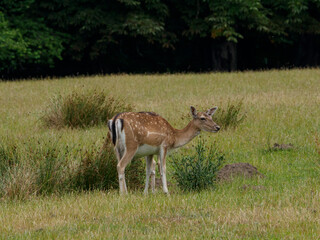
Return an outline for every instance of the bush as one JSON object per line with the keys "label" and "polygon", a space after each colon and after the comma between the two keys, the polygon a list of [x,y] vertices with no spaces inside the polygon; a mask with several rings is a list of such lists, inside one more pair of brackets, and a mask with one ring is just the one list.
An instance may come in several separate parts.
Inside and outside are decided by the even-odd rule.
{"label": "bush", "polygon": [[216,180],[218,171],[222,165],[224,159],[224,155],[218,152],[215,146],[206,147],[203,140],[199,140],[195,148],[195,153],[190,156],[188,155],[180,157],[174,156],[172,157],[173,175],[177,182],[180,188],[185,191],[198,191],[214,187]]}
{"label": "bush", "polygon": [[242,113],[243,101],[244,100],[241,100],[237,102],[232,102],[229,100],[228,104],[226,109],[223,108],[218,111],[217,112],[213,117],[213,120],[217,122],[221,127],[222,125],[222,129],[226,129],[231,127],[234,128],[236,127],[244,121],[246,117],[246,113]]}
{"label": "bush", "polygon": [[64,128],[62,127],[78,128],[82,128],[107,123],[108,119],[109,119],[119,112],[132,111],[132,107],[130,104],[126,104],[123,100],[119,100],[107,95],[104,91],[92,90],[94,91],[78,92],[75,91],[70,94],[65,96],[57,95],[52,98],[50,104],[41,119],[47,127]]}

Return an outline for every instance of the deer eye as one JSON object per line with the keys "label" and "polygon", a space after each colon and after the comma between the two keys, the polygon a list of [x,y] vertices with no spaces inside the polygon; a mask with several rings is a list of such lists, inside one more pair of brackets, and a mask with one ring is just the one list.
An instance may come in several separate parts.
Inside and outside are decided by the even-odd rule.
{"label": "deer eye", "polygon": [[202,117],[201,116],[200,120],[205,121],[207,119]]}

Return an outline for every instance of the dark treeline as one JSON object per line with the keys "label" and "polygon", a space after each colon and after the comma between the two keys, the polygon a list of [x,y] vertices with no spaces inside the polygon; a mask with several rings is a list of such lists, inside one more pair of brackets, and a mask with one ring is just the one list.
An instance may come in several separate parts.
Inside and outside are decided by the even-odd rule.
{"label": "dark treeline", "polygon": [[320,64],[320,0],[121,0],[0,0],[0,77],[5,78],[13,78],[37,76],[128,72],[133,73],[150,72],[227,71],[251,69],[316,66]]}

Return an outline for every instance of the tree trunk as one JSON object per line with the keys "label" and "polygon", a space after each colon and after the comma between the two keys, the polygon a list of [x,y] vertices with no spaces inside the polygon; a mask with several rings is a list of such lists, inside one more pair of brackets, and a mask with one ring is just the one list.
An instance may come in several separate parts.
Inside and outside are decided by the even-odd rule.
{"label": "tree trunk", "polygon": [[217,41],[212,41],[211,47],[212,65],[212,70],[217,71],[233,71],[237,70],[237,47],[236,43],[232,42],[229,42],[225,41],[221,43],[215,42]]}
{"label": "tree trunk", "polygon": [[305,66],[316,66],[320,64],[320,58],[319,51],[320,53],[319,43],[320,41],[318,36],[303,34],[305,35],[301,35],[299,42],[298,49],[295,59],[295,65],[304,67]]}

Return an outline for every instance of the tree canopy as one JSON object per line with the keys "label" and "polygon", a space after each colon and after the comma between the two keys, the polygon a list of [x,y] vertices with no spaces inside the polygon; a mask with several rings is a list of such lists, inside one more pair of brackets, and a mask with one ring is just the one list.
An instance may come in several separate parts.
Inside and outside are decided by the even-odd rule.
{"label": "tree canopy", "polygon": [[11,0],[1,0],[0,5],[0,75],[5,76],[23,76],[86,73],[129,72],[197,71],[231,70],[299,66],[315,66],[319,64],[320,38],[320,0],[170,0]]}

